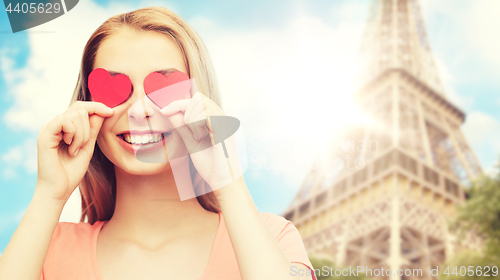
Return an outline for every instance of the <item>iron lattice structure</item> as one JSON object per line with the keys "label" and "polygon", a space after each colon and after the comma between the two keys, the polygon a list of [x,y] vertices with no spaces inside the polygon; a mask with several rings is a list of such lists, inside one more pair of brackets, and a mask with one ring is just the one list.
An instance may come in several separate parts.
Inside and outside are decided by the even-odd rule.
{"label": "iron lattice structure", "polygon": [[[459,243],[447,228],[447,220],[455,215],[456,206],[465,201],[465,188],[472,179],[482,172],[479,163],[460,130],[466,114],[446,99],[429,46],[420,9],[417,0],[375,0],[372,5],[358,63],[360,71],[357,82],[359,86],[355,94],[357,103],[374,121],[373,125],[355,127],[334,141],[326,154],[330,164],[312,170],[304,181],[300,190],[283,215],[297,226],[309,254],[330,256],[338,265],[365,266],[372,269],[389,268],[394,272],[400,269],[422,270],[422,275],[404,276],[380,276],[374,278],[395,280],[428,279],[428,267],[435,268],[463,246],[478,247],[481,241],[470,235],[468,241]],[[337,158],[343,159],[343,168],[335,168]]]}

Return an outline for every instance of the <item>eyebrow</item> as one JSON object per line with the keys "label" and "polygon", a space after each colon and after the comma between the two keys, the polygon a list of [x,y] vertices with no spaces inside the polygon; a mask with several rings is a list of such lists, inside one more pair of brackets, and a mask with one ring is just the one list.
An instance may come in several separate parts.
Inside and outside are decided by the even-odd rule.
{"label": "eyebrow", "polygon": [[[179,71],[178,69],[174,68],[165,68],[167,69],[162,69],[154,71],[152,72],[157,72],[162,74],[165,75],[170,74],[174,72]],[[113,71],[109,70],[106,70],[109,72],[112,77],[116,75],[120,74],[124,75],[128,77],[129,76],[123,73]]]}

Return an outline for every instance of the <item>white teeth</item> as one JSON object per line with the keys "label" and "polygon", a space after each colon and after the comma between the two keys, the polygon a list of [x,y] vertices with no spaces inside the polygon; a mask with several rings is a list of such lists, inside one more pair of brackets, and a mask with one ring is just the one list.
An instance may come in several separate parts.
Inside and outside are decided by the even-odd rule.
{"label": "white teeth", "polygon": [[164,138],[162,134],[153,134],[137,135],[123,134],[123,139],[127,142],[131,144],[142,144],[155,143],[160,141]]}

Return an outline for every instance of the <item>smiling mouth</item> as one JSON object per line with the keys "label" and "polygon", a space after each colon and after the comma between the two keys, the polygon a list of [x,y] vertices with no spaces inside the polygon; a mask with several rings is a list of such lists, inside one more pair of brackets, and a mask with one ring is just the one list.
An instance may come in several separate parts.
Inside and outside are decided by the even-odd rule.
{"label": "smiling mouth", "polygon": [[123,140],[129,144],[136,145],[145,145],[150,144],[157,143],[161,141],[165,138],[169,136],[172,132],[165,132],[163,133],[156,133],[137,135],[132,135],[129,133],[125,133],[117,135],[117,136],[122,138]]}

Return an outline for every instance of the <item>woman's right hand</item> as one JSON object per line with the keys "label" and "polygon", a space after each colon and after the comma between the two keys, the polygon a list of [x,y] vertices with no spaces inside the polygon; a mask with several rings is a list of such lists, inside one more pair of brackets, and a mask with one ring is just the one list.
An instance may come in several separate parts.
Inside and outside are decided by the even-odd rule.
{"label": "woman's right hand", "polygon": [[64,204],[83,178],[88,168],[94,150],[96,139],[105,117],[110,117],[115,113],[112,109],[101,103],[90,101],[75,101],[64,113],[57,116],[52,120],[44,125],[41,129],[37,139],[38,161],[37,190],[51,198],[59,200]]}

